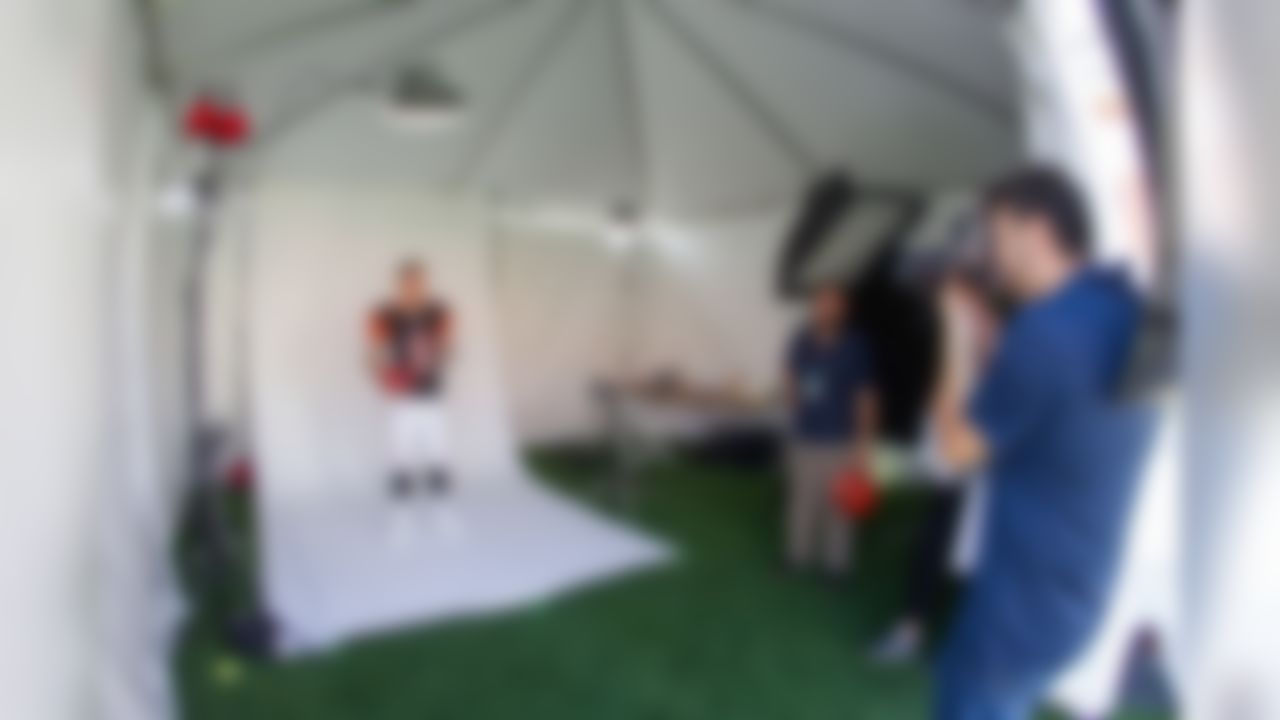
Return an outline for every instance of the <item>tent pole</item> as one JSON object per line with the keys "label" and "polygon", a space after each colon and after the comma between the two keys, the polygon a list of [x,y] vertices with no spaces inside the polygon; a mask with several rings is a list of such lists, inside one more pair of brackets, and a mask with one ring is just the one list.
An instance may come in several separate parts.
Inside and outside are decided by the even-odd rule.
{"label": "tent pole", "polygon": [[666,0],[648,0],[647,4],[654,16],[660,20],[668,30],[697,60],[775,142],[781,148],[788,154],[805,176],[819,166],[819,161],[813,152],[801,141],[797,133],[745,82],[739,77],[705,39],[696,32],[687,18],[679,15]]}
{"label": "tent pole", "polygon": [[143,53],[144,72],[151,87],[161,99],[169,99],[174,89],[174,83],[171,47],[165,34],[160,10],[154,0],[133,0],[132,4],[140,30]]}
{"label": "tent pole", "polygon": [[223,584],[231,557],[229,532],[210,463],[215,440],[207,422],[205,398],[206,362],[206,321],[209,259],[216,240],[218,217],[226,190],[226,159],[213,150],[194,180],[198,202],[192,225],[185,266],[183,292],[184,405],[187,422],[187,483],[192,496],[193,516],[204,566],[203,577],[212,589]]}
{"label": "tent pole", "polygon": [[452,174],[452,184],[455,189],[460,189],[476,180],[483,169],[485,162],[499,145],[523,105],[559,53],[567,44],[567,40],[580,22],[591,0],[565,0],[553,26],[530,55],[506,91],[500,105],[489,117],[489,122],[476,133],[475,139],[464,148],[460,160]]}
{"label": "tent pole", "polygon": [[649,237],[642,224],[630,225],[626,230],[629,236],[624,267],[619,285],[619,320],[615,329],[621,333],[617,347],[618,355],[617,366],[624,382],[632,382],[638,369],[635,361],[644,345],[644,332],[647,328],[641,302],[645,295],[644,286],[647,278],[646,253]]}
{"label": "tent pole", "polygon": [[253,348],[251,321],[256,290],[255,279],[255,256],[251,242],[254,220],[252,195],[245,189],[252,187],[254,169],[250,166],[251,158],[245,158],[236,169],[233,180],[238,180],[234,186],[238,194],[233,208],[238,211],[232,236],[225,241],[232,243],[235,276],[235,296],[232,317],[231,343],[233,356],[232,405],[230,416],[237,454],[244,459],[252,458],[251,438],[254,425],[251,385]]}
{"label": "tent pole", "polygon": [[641,78],[638,51],[633,39],[633,20],[623,0],[615,0],[613,10],[613,27],[617,44],[620,94],[624,104],[623,114],[628,119],[631,156],[635,164],[632,175],[632,203],[640,221],[626,230],[631,233],[619,298],[621,321],[618,325],[623,334],[617,345],[618,367],[625,381],[631,381],[636,371],[635,358],[642,344],[644,323],[642,300],[645,271],[643,251],[647,238],[642,225],[652,209],[654,186],[650,163],[651,145],[647,129],[648,108]]}
{"label": "tent pole", "polygon": [[494,315],[500,325],[498,337],[508,337],[501,326],[506,319],[505,307],[507,298],[506,287],[506,279],[508,275],[508,240],[504,224],[504,203],[502,197],[496,193],[489,193],[487,197],[485,214],[486,239],[489,252],[490,279],[490,290],[496,310]]}
{"label": "tent pole", "polygon": [[632,175],[632,202],[642,215],[649,212],[656,193],[651,168],[652,144],[648,129],[648,105],[640,70],[640,59],[633,35],[633,19],[623,0],[615,0],[613,7],[613,22],[618,48],[618,62],[620,95],[625,106],[623,113],[630,124],[629,137],[634,168]]}

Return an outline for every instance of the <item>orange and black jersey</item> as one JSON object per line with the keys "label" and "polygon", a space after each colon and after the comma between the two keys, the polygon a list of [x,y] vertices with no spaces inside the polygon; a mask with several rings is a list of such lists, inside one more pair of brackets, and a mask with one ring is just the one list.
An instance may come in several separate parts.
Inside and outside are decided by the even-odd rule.
{"label": "orange and black jersey", "polygon": [[382,351],[383,372],[394,379],[397,390],[416,395],[431,395],[440,392],[443,387],[446,357],[452,330],[451,312],[443,302],[434,301],[415,309],[408,309],[391,304],[381,306],[375,310],[370,319],[369,328],[370,337]]}

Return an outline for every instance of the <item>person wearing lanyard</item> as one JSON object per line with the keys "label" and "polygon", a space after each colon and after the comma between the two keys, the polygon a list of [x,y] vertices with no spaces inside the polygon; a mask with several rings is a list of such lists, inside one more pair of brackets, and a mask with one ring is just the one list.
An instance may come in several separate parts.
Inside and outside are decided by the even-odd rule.
{"label": "person wearing lanyard", "polygon": [[832,501],[833,487],[841,472],[853,466],[868,467],[875,439],[877,414],[869,351],[861,334],[850,328],[848,302],[843,288],[829,283],[811,291],[806,322],[791,340],[786,359],[786,383],[791,416],[787,456],[786,560],[793,570],[807,569],[820,560],[824,571],[838,577],[849,569],[852,549],[852,523]]}
{"label": "person wearing lanyard", "polygon": [[[936,672],[934,715],[938,720],[1020,720],[1031,717],[1046,687],[1091,637],[1103,614],[1116,569],[1150,427],[1147,412],[1118,398],[1118,387],[1139,326],[1141,311],[1137,294],[1119,273],[1088,265],[1090,236],[1087,212],[1073,185],[1054,168],[1031,168],[997,182],[988,191],[983,210],[992,266],[1001,288],[1015,304],[976,389],[964,387],[960,373],[947,373],[933,419],[941,452],[951,467],[986,470],[991,500],[985,520],[982,555],[943,648]],[[941,293],[943,323],[958,324],[974,309],[952,286]],[[966,361],[955,347],[944,348],[944,363],[953,368]]]}

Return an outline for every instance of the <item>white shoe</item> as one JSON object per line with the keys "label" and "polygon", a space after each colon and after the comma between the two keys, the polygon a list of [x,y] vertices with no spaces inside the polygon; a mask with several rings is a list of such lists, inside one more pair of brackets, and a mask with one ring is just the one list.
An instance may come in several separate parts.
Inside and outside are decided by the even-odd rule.
{"label": "white shoe", "polygon": [[412,545],[417,533],[416,523],[412,513],[408,512],[407,508],[396,507],[390,517],[389,530],[389,541],[394,550],[403,550]]}
{"label": "white shoe", "polygon": [[434,532],[443,540],[450,544],[459,544],[466,538],[466,527],[461,517],[452,505],[441,503],[437,503],[432,506],[431,526]]}
{"label": "white shoe", "polygon": [[923,641],[923,630],[917,622],[905,621],[894,626],[877,644],[872,652],[872,660],[878,664],[885,666],[898,666],[912,662],[918,657],[922,649]]}

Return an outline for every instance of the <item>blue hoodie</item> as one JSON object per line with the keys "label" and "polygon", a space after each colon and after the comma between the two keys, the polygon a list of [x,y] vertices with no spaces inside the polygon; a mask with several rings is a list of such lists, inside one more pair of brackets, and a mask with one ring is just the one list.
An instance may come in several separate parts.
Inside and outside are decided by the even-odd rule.
{"label": "blue hoodie", "polygon": [[973,661],[989,663],[996,674],[1058,667],[1078,651],[1101,619],[1122,551],[1131,505],[1152,426],[1147,411],[1119,400],[1117,389],[1140,325],[1141,307],[1137,295],[1119,273],[1085,269],[1054,294],[1024,308],[1015,316],[978,391],[971,411],[991,447],[991,502],[984,534],[984,550],[965,607],[975,634],[968,638]]}

